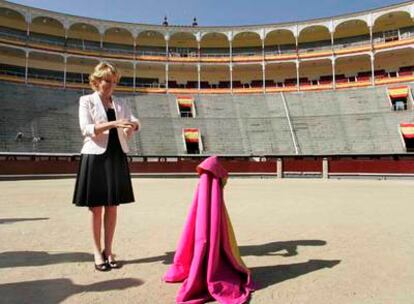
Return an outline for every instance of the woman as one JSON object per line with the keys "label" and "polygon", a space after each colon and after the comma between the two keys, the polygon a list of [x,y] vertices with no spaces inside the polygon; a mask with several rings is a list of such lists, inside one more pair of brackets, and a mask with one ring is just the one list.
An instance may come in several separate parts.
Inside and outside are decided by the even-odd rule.
{"label": "woman", "polygon": [[[101,271],[107,271],[113,268],[119,268],[119,265],[115,259],[112,250],[112,246],[117,216],[117,206],[120,204],[133,202],[134,198],[126,154],[129,151],[127,141],[140,127],[138,119],[133,116],[127,103],[112,96],[115,87],[121,75],[114,65],[106,62],[100,62],[89,77],[91,86],[95,93],[80,97],[79,106],[79,117],[80,127],[84,140],[81,155],[79,171],[77,177],[73,200],[74,205],[88,207],[92,215],[92,228],[94,244],[94,255],[95,269]],[[104,247],[101,246],[101,232],[102,224],[104,229]],[[104,218],[102,223],[102,216],[104,212]]]}

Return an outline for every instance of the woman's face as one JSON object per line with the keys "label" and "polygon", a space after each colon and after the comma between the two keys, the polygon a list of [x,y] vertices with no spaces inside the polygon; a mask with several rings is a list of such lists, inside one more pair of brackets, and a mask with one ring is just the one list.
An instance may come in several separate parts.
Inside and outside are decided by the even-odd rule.
{"label": "woman's face", "polygon": [[103,96],[111,96],[116,86],[116,76],[114,75],[111,77],[105,78],[98,81],[98,92]]}

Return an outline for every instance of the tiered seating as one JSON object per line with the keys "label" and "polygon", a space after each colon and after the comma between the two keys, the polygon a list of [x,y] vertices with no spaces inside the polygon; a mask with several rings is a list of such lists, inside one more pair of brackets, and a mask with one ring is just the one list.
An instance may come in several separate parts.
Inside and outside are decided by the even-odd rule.
{"label": "tiered seating", "polygon": [[121,77],[120,81],[119,81],[118,85],[128,87],[133,87],[133,78],[131,77]]}
{"label": "tiered seating", "polygon": [[233,88],[243,88],[243,83],[242,85],[241,81],[233,81],[232,84]]}
{"label": "tiered seating", "polygon": [[33,78],[44,79],[48,80],[61,81],[63,82],[64,75],[63,71],[57,71],[41,69],[37,68],[33,68],[29,67],[28,72],[29,77]]}
{"label": "tiered seating", "polygon": [[115,43],[104,42],[103,45],[103,50],[111,52],[122,53],[133,54],[134,52],[134,46],[132,45],[130,45]]}
{"label": "tiered seating", "polygon": [[42,34],[42,33],[31,32],[29,36],[29,41],[36,42],[44,43],[48,44],[62,46],[62,48],[65,44],[65,39],[66,38],[62,37],[51,35]]}
{"label": "tiered seating", "polygon": [[0,64],[0,73],[4,75],[9,75],[14,76],[25,77],[25,68],[23,67],[5,64]]}
{"label": "tiered seating", "polygon": [[171,88],[178,88],[179,86],[177,82],[178,81],[169,80],[168,83],[168,87]]}
{"label": "tiered seating", "polygon": [[[63,82],[63,71],[56,71],[47,69],[43,69],[28,67],[28,78],[43,79]],[[391,78],[407,76],[412,76],[414,71],[414,66],[406,66],[400,68],[398,72],[387,72],[383,69],[374,71],[376,81]],[[347,77],[343,74],[335,75],[335,81],[337,84],[353,82],[365,82],[371,80],[372,75],[371,71],[365,71],[357,74],[357,76],[349,76]],[[306,77],[300,77],[299,82],[301,87],[313,85],[325,85],[330,84],[334,81],[332,75],[323,75],[317,80],[310,80]],[[16,76],[24,78],[25,74],[25,68],[21,66],[17,66],[5,64],[0,64],[0,74],[7,75]],[[158,78],[148,78],[138,77],[136,80],[136,88],[144,88],[148,87],[155,88],[163,87],[164,85],[160,84]],[[276,83],[271,79],[267,79],[265,82],[266,87],[295,87],[297,84],[297,78],[289,78]],[[263,87],[263,81],[259,79],[255,79],[248,83],[243,83],[238,80],[233,80],[233,88],[259,88]],[[194,80],[190,80],[185,83],[178,84],[176,80],[168,80],[169,88],[198,89],[198,81]],[[67,82],[80,83],[88,83],[88,74],[84,73],[79,73],[67,72]],[[230,81],[219,81],[218,84],[211,84],[207,81],[200,81],[200,88],[204,89],[217,88],[230,88]],[[120,86],[127,87],[133,87],[133,77],[121,77]]]}
{"label": "tiered seating", "polygon": [[366,35],[361,35],[352,37],[340,38],[336,38],[334,41],[334,48],[337,49],[346,48],[361,45],[369,45],[370,43],[370,35],[368,34]]}
{"label": "tiered seating", "polygon": [[401,67],[399,70],[399,76],[409,76],[413,75],[414,70],[414,66],[404,66],[406,67]]}
{"label": "tiered seating", "polygon": [[202,48],[200,51],[201,56],[213,57],[217,57],[221,56],[225,57],[226,56],[230,56],[229,49],[230,48]]}
{"label": "tiered seating", "polygon": [[387,102],[388,98],[385,87],[367,88],[355,90],[297,93],[285,94],[296,136],[297,136],[301,152],[305,154],[330,154],[341,153],[345,154],[360,153],[399,153],[405,151],[397,128],[400,122],[413,116],[408,112],[395,112],[391,110],[391,105]]}
{"label": "tiered seating", "polygon": [[290,79],[285,79],[284,84],[285,87],[288,87],[297,86],[297,79],[295,78],[288,78]]}
{"label": "tiered seating", "polygon": [[251,87],[255,88],[262,87],[263,87],[263,81],[261,80],[252,80],[251,83]]}
{"label": "tiered seating", "polygon": [[319,80],[319,84],[321,85],[330,84],[333,82],[333,76],[331,75],[323,75],[325,76],[320,76]]}
{"label": "tiered seating", "polygon": [[259,94],[257,95],[235,96],[234,101],[236,113],[239,118],[239,122],[242,133],[245,149],[244,153],[261,154],[294,154],[295,150],[290,132],[289,125],[283,105],[283,101],[280,94],[273,94],[265,95]]}
{"label": "tiered seating", "polygon": [[[139,136],[135,137],[135,150],[142,154],[149,155],[169,155],[184,154],[184,144],[182,140],[182,127],[176,123],[181,119],[177,109],[176,99],[175,96],[163,95],[140,95],[133,97],[129,97],[130,104],[134,106],[133,110],[137,115],[141,121],[142,129]],[[192,127],[190,124],[188,127]]]}
{"label": "tiered seating", "polygon": [[78,73],[68,72],[66,78],[67,82],[72,83],[88,83],[89,81],[89,75],[87,74]]}
{"label": "tiered seating", "polygon": [[[104,41],[102,49],[99,41],[86,40],[74,38],[68,38],[67,40],[62,36],[57,36],[48,34],[32,32],[27,36],[26,30],[20,30],[2,26],[0,28],[0,36],[8,39],[25,41],[28,39],[30,42],[47,44],[94,51],[102,50],[111,53],[117,53],[134,54],[134,48],[132,44],[125,44],[109,42]],[[374,43],[380,43],[403,39],[411,38],[414,34],[414,26],[409,26],[399,29],[400,35],[396,34],[389,36],[387,32],[378,32],[373,34]],[[368,34],[363,35],[343,38],[335,38],[333,48],[340,49],[363,45],[370,46],[370,38]],[[331,40],[327,40],[307,42],[299,44],[299,52],[302,53],[332,49]],[[266,55],[275,55],[289,53],[296,53],[296,45],[292,43],[283,45],[266,45],[264,51]],[[166,52],[165,47],[155,46],[144,46],[138,45],[136,51],[137,55],[146,55],[165,56]],[[262,47],[234,47],[232,51],[233,56],[260,56],[263,52]],[[198,57],[198,50],[195,48],[189,48],[185,49],[170,47],[169,52],[169,56],[176,57]],[[224,57],[230,56],[229,48],[201,48],[201,56],[211,57],[215,57],[219,56]]]}
{"label": "tiered seating", "polygon": [[317,50],[331,49],[332,47],[331,40],[324,40],[322,41],[309,42],[303,43],[299,43],[299,51],[302,52],[311,52]]}
{"label": "tiered seating", "polygon": [[372,73],[370,71],[366,71],[364,72],[359,72],[357,75],[357,80],[360,81],[369,81],[371,78]]}
{"label": "tiered seating", "polygon": [[198,50],[195,48],[184,48],[186,49],[170,47],[169,50],[169,56],[172,57],[197,57],[198,55]]}
{"label": "tiered seating", "polygon": [[262,52],[262,47],[235,47],[237,48],[233,48],[232,52],[233,56],[250,56],[261,55],[263,51]]}
{"label": "tiered seating", "polygon": [[335,75],[335,82],[338,83],[346,83],[348,82],[348,78],[344,76],[346,75],[343,74],[338,74],[340,75]]}
{"label": "tiered seating", "polygon": [[381,69],[383,70],[376,70],[374,71],[374,75],[375,79],[382,79],[387,77],[388,76],[385,71],[386,70]]}
{"label": "tiered seating", "polygon": [[[42,152],[65,153],[79,153],[82,141],[80,134],[78,119],[77,115],[78,111],[78,102],[79,96],[83,94],[78,91],[66,91],[58,89],[51,89],[29,86],[0,83],[0,111],[1,115],[0,122],[0,141],[4,144],[3,151],[14,152]],[[20,131],[22,134],[21,138],[16,140],[16,136]]]}
{"label": "tiered seating", "polygon": [[211,88],[211,86],[208,81],[200,81],[200,88],[204,89]]}
{"label": "tiered seating", "polygon": [[159,79],[157,78],[146,78],[138,77],[140,78],[136,78],[136,87],[158,87],[160,86]]}
{"label": "tiered seating", "polygon": [[[195,105],[197,116],[182,118],[177,108],[176,96],[152,94],[122,97],[130,103],[132,110],[140,119],[143,127],[141,132],[131,141],[131,150],[135,153],[147,155],[175,155],[185,153],[185,145],[182,135],[182,129],[195,128],[200,130],[205,153],[232,154],[295,154],[295,149],[281,94],[223,95],[199,95]],[[401,122],[412,122],[412,111],[392,111],[385,87],[332,91],[288,93],[284,94],[294,134],[301,154],[401,153],[405,151],[398,128]],[[23,152],[78,153],[82,142],[78,124],[78,98],[84,92],[69,90],[44,88],[11,84],[0,82],[0,130],[0,151]]]}
{"label": "tiered seating", "polygon": [[198,88],[198,81],[187,81],[186,88]]}
{"label": "tiered seating", "polygon": [[99,41],[95,41],[79,39],[75,38],[68,38],[66,42],[67,47],[69,48],[82,49],[87,50],[91,50],[95,51],[97,50],[101,50],[100,43]]}
{"label": "tiered seating", "polygon": [[220,154],[242,154],[244,151],[245,138],[241,129],[239,122],[239,118],[237,110],[237,105],[233,96],[229,95],[210,95],[206,96],[200,95],[197,99],[196,107],[197,113],[196,118],[189,121],[182,121],[176,122],[186,127],[190,127],[199,128],[203,137],[203,141],[204,151],[208,153],[213,150]]}
{"label": "tiered seating", "polygon": [[312,84],[311,83],[307,77],[301,77],[300,79],[299,77],[299,82],[300,86],[308,85]]}
{"label": "tiered seating", "polygon": [[27,32],[22,30],[10,28],[8,27],[0,26],[0,37],[3,37],[8,39],[19,40],[26,40],[27,38]]}
{"label": "tiered seating", "polygon": [[138,45],[136,48],[136,53],[139,55],[153,55],[164,56],[166,55],[166,51],[165,47],[150,46],[146,46]]}
{"label": "tiered seating", "polygon": [[277,55],[289,53],[296,53],[296,45],[294,44],[288,44],[284,45],[281,45],[265,46],[265,54],[268,55]]}
{"label": "tiered seating", "polygon": [[219,81],[218,86],[218,88],[230,88],[230,82],[228,81]]}
{"label": "tiered seating", "polygon": [[410,26],[408,27],[400,28],[400,35],[401,39],[406,39],[412,37],[414,34],[414,26]]}

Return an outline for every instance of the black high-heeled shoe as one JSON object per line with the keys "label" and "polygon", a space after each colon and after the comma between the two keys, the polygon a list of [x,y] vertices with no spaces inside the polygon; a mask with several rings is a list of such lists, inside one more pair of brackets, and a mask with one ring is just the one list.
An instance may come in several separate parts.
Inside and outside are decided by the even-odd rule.
{"label": "black high-heeled shoe", "polygon": [[106,257],[104,250],[102,253],[103,258],[111,270],[112,269],[117,269],[121,268],[121,264],[117,261],[113,259],[113,255],[112,258],[112,259],[110,262],[109,260],[107,256]]}
{"label": "black high-heeled shoe", "polygon": [[103,272],[110,271],[111,269],[111,268],[108,264],[104,262],[105,263],[97,264],[95,263],[94,265],[96,270]]}
{"label": "black high-heeled shoe", "polygon": [[98,271],[105,272],[111,270],[111,268],[105,260],[105,258],[103,254],[102,258],[104,262],[99,264],[96,264],[96,262],[94,262],[94,268]]}

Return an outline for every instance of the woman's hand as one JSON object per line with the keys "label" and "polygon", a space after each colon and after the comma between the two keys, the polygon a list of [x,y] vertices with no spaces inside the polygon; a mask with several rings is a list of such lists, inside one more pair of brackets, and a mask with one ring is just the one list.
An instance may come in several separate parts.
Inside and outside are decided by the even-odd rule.
{"label": "woman's hand", "polygon": [[137,132],[140,130],[140,126],[138,122],[132,121],[131,123],[134,125],[133,128],[134,131]]}
{"label": "woman's hand", "polygon": [[121,119],[113,121],[97,124],[96,124],[94,128],[96,136],[102,133],[107,130],[114,128],[122,128],[124,133],[128,138],[132,135],[133,131],[136,131],[138,125],[134,122],[128,121],[130,120],[123,118],[125,119]]}
{"label": "woman's hand", "polygon": [[126,136],[128,139],[133,135],[135,127],[133,124],[132,126],[130,126],[123,128],[123,131]]}
{"label": "woman's hand", "polygon": [[135,124],[131,122],[127,119],[120,119],[112,122],[112,126],[115,128],[124,128],[122,129],[128,128],[135,129]]}

